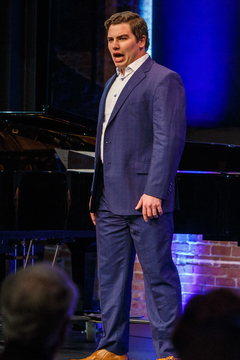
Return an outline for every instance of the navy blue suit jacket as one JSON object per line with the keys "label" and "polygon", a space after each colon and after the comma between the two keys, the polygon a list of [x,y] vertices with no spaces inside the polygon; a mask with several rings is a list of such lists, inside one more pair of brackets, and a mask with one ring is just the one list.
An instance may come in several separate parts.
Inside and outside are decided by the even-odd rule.
{"label": "navy blue suit jacket", "polygon": [[106,96],[116,77],[116,74],[107,81],[100,103],[95,155],[95,170],[92,187],[92,199],[90,211],[97,212],[103,184],[109,209],[114,213],[120,215],[135,215],[140,213],[135,208],[140,198],[144,193],[159,198],[163,200],[162,206],[164,213],[174,210],[174,189],[175,177],[184,146],[186,129],[186,106],[185,91],[180,75],[158,64],[149,57],[130,78],[120,95],[114,108],[106,128],[104,144],[103,182],[101,180],[102,172],[102,166],[100,158],[100,144]]}

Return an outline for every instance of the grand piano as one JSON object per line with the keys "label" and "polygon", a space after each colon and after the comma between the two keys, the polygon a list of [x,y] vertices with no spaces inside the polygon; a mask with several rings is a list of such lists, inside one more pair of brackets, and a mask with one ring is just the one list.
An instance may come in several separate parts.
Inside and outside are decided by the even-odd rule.
{"label": "grand piano", "polygon": [[[38,112],[30,111],[0,111],[0,238],[1,242],[0,251],[0,282],[9,270],[5,265],[13,258],[11,271],[16,270],[16,266],[22,266],[26,257],[25,250],[28,246],[30,239],[35,247],[34,255],[30,255],[30,260],[43,258],[43,244],[59,244],[65,241],[71,252],[72,260],[72,273],[73,279],[79,287],[80,297],[76,312],[91,309],[91,303],[93,284],[87,283],[88,291],[85,290],[85,252],[96,252],[95,237],[95,229],[89,214],[88,207],[93,168],[93,160],[87,172],[78,171],[76,168],[87,167],[79,162],[78,151],[85,152],[95,152],[96,121],[84,117],[59,110],[44,105],[42,111]],[[86,265],[93,274],[90,282],[94,280],[95,264]],[[61,155],[63,151],[66,160],[61,162]]]}
{"label": "grand piano", "polygon": [[[95,145],[96,121],[63,111],[44,106],[41,112],[15,111],[0,111],[0,197],[1,201],[0,214],[0,223],[1,237],[10,235],[6,231],[17,230],[74,230],[88,230],[93,229],[88,213],[86,200],[89,194],[89,187],[91,183],[92,174],[70,173],[58,156],[57,149],[65,149],[69,158],[69,151],[76,151],[80,150],[94,152]],[[61,224],[57,224],[59,219],[54,219],[55,214],[54,205],[48,198],[48,205],[44,209],[45,213],[50,208],[48,221],[44,223],[43,218],[39,217],[39,222],[35,224],[29,212],[26,222],[22,217],[22,213],[16,213],[16,190],[23,191],[26,198],[31,191],[31,187],[37,187],[36,183],[41,176],[41,182],[54,180],[49,187],[45,186],[45,191],[48,191],[48,197],[55,192],[61,192],[66,201],[66,195],[69,189],[68,198],[71,203],[66,211],[66,218]],[[80,197],[84,210],[77,215],[76,203]],[[17,207],[21,207],[23,213],[28,208],[23,209],[23,205],[19,203]],[[22,202],[28,200],[21,197]],[[79,186],[74,185],[75,179]],[[35,192],[32,197],[39,195]],[[58,183],[60,189],[56,189]],[[80,185],[79,181],[84,181]],[[40,183],[38,189],[40,193]],[[57,206],[57,211],[61,210]],[[57,198],[51,200],[57,201]]]}
{"label": "grand piano", "polygon": [[[95,230],[88,212],[88,202],[92,177],[92,172],[68,171],[59,157],[58,149],[69,151],[68,158],[72,159],[73,168],[81,168],[78,158],[73,156],[75,151],[85,151],[94,152],[95,146],[96,128],[97,124],[95,120],[46,106],[43,106],[42,111],[38,112],[30,111],[0,111],[0,118],[0,235],[2,240],[11,235],[8,231],[53,230],[69,230],[78,231],[80,236]],[[175,233],[185,233],[202,234],[204,239],[234,241],[239,239],[240,222],[238,221],[237,208],[240,198],[239,184],[240,178],[240,145],[234,145],[191,141],[187,141],[179,167],[177,175],[177,205],[174,213],[175,223]],[[26,206],[19,204],[22,210],[16,214],[16,191],[18,187],[23,190],[26,185],[25,197],[43,173],[48,173],[47,178],[53,178],[47,197],[51,215],[48,222],[35,225],[30,212],[24,220],[24,214],[27,210]],[[66,201],[66,192],[70,201],[62,215],[65,219],[59,223],[54,217],[54,205],[50,200],[50,196],[59,180],[61,190]],[[29,179],[25,180],[24,174],[28,174]],[[66,182],[62,188],[60,184]],[[44,212],[48,211],[45,205]]]}
{"label": "grand piano", "polygon": [[[90,218],[88,210],[88,205],[92,176],[92,171],[86,172],[79,170],[78,158],[73,156],[76,151],[95,152],[96,121],[81,116],[44,106],[41,112],[11,111],[0,111],[0,236],[1,242],[0,253],[6,252],[5,244],[9,245],[17,239],[27,238],[62,239],[75,239],[67,242],[72,255],[73,279],[79,286],[83,295],[84,271],[84,257],[87,250],[95,241],[95,230]],[[187,141],[179,167],[176,179],[176,209],[174,213],[175,233],[190,234],[203,234],[203,239],[233,241],[239,241],[240,224],[237,211],[240,200],[239,184],[240,180],[240,145],[235,145]],[[59,157],[59,150],[66,150],[69,160],[72,154],[73,170],[69,171]],[[81,295],[79,309],[88,309],[90,302],[88,297]]]}

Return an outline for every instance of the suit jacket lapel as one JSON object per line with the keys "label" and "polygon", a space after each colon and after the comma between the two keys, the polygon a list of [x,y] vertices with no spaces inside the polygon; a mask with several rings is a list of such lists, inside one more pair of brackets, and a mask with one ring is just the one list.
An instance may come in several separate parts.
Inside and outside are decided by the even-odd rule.
{"label": "suit jacket lapel", "polygon": [[98,123],[98,127],[102,126],[102,124],[104,116],[105,104],[107,95],[110,88],[115,80],[117,76],[117,74],[114,74],[107,82],[102,95],[100,104],[99,109],[98,119],[99,119]]}
{"label": "suit jacket lapel", "polygon": [[97,140],[98,142],[98,139],[100,144],[100,140],[102,131],[102,127],[104,116],[105,105],[107,94],[112,84],[115,80],[117,76],[115,73],[107,82],[103,92],[99,106],[98,122],[97,133]]}
{"label": "suit jacket lapel", "polygon": [[[153,60],[149,57],[140,67],[132,76],[123,89],[116,103],[112,113],[108,122],[108,126],[110,123],[115,117],[120,109],[121,108],[131,92],[146,76],[146,74],[150,69],[153,63]],[[108,88],[107,92],[110,89]]]}

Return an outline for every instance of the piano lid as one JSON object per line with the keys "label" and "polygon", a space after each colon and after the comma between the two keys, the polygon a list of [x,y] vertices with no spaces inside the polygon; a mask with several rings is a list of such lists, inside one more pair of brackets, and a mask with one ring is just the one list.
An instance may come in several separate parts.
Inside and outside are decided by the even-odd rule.
{"label": "piano lid", "polygon": [[179,170],[205,171],[228,172],[240,172],[240,146],[236,145],[219,144],[215,143],[211,143],[189,142],[187,140],[185,146],[181,160],[179,166]]}
{"label": "piano lid", "polygon": [[55,147],[57,146],[68,149],[81,150],[94,150],[97,124],[95,120],[61,110],[52,108],[48,106],[43,106],[42,112],[32,111],[0,111],[0,132],[6,132],[12,136],[19,136],[34,140],[42,143],[51,144]]}
{"label": "piano lid", "polygon": [[200,128],[188,127],[187,129],[186,140],[189,142],[193,142],[213,144],[233,145],[237,145],[240,146],[240,127],[228,127],[206,128]]}

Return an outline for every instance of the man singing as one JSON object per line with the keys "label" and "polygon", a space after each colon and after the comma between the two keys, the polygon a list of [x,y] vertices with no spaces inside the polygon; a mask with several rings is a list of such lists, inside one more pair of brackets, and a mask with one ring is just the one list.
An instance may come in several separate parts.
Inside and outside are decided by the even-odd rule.
{"label": "man singing", "polygon": [[96,226],[99,281],[103,334],[97,350],[86,360],[126,360],[129,349],[129,315],[131,300],[131,287],[135,254],[137,253],[143,271],[144,277],[147,311],[150,322],[154,347],[158,359],[175,359],[176,353],[171,341],[171,335],[176,319],[181,312],[181,288],[177,270],[172,260],[171,247],[173,231],[174,187],[176,174],[185,143],[186,121],[185,116],[186,108],[185,91],[180,75],[154,62],[146,52],[149,45],[148,32],[146,23],[138,14],[127,11],[113,15],[104,23],[107,30],[108,47],[117,71],[107,82],[100,103],[96,147],[95,169],[90,204],[91,217]]}

